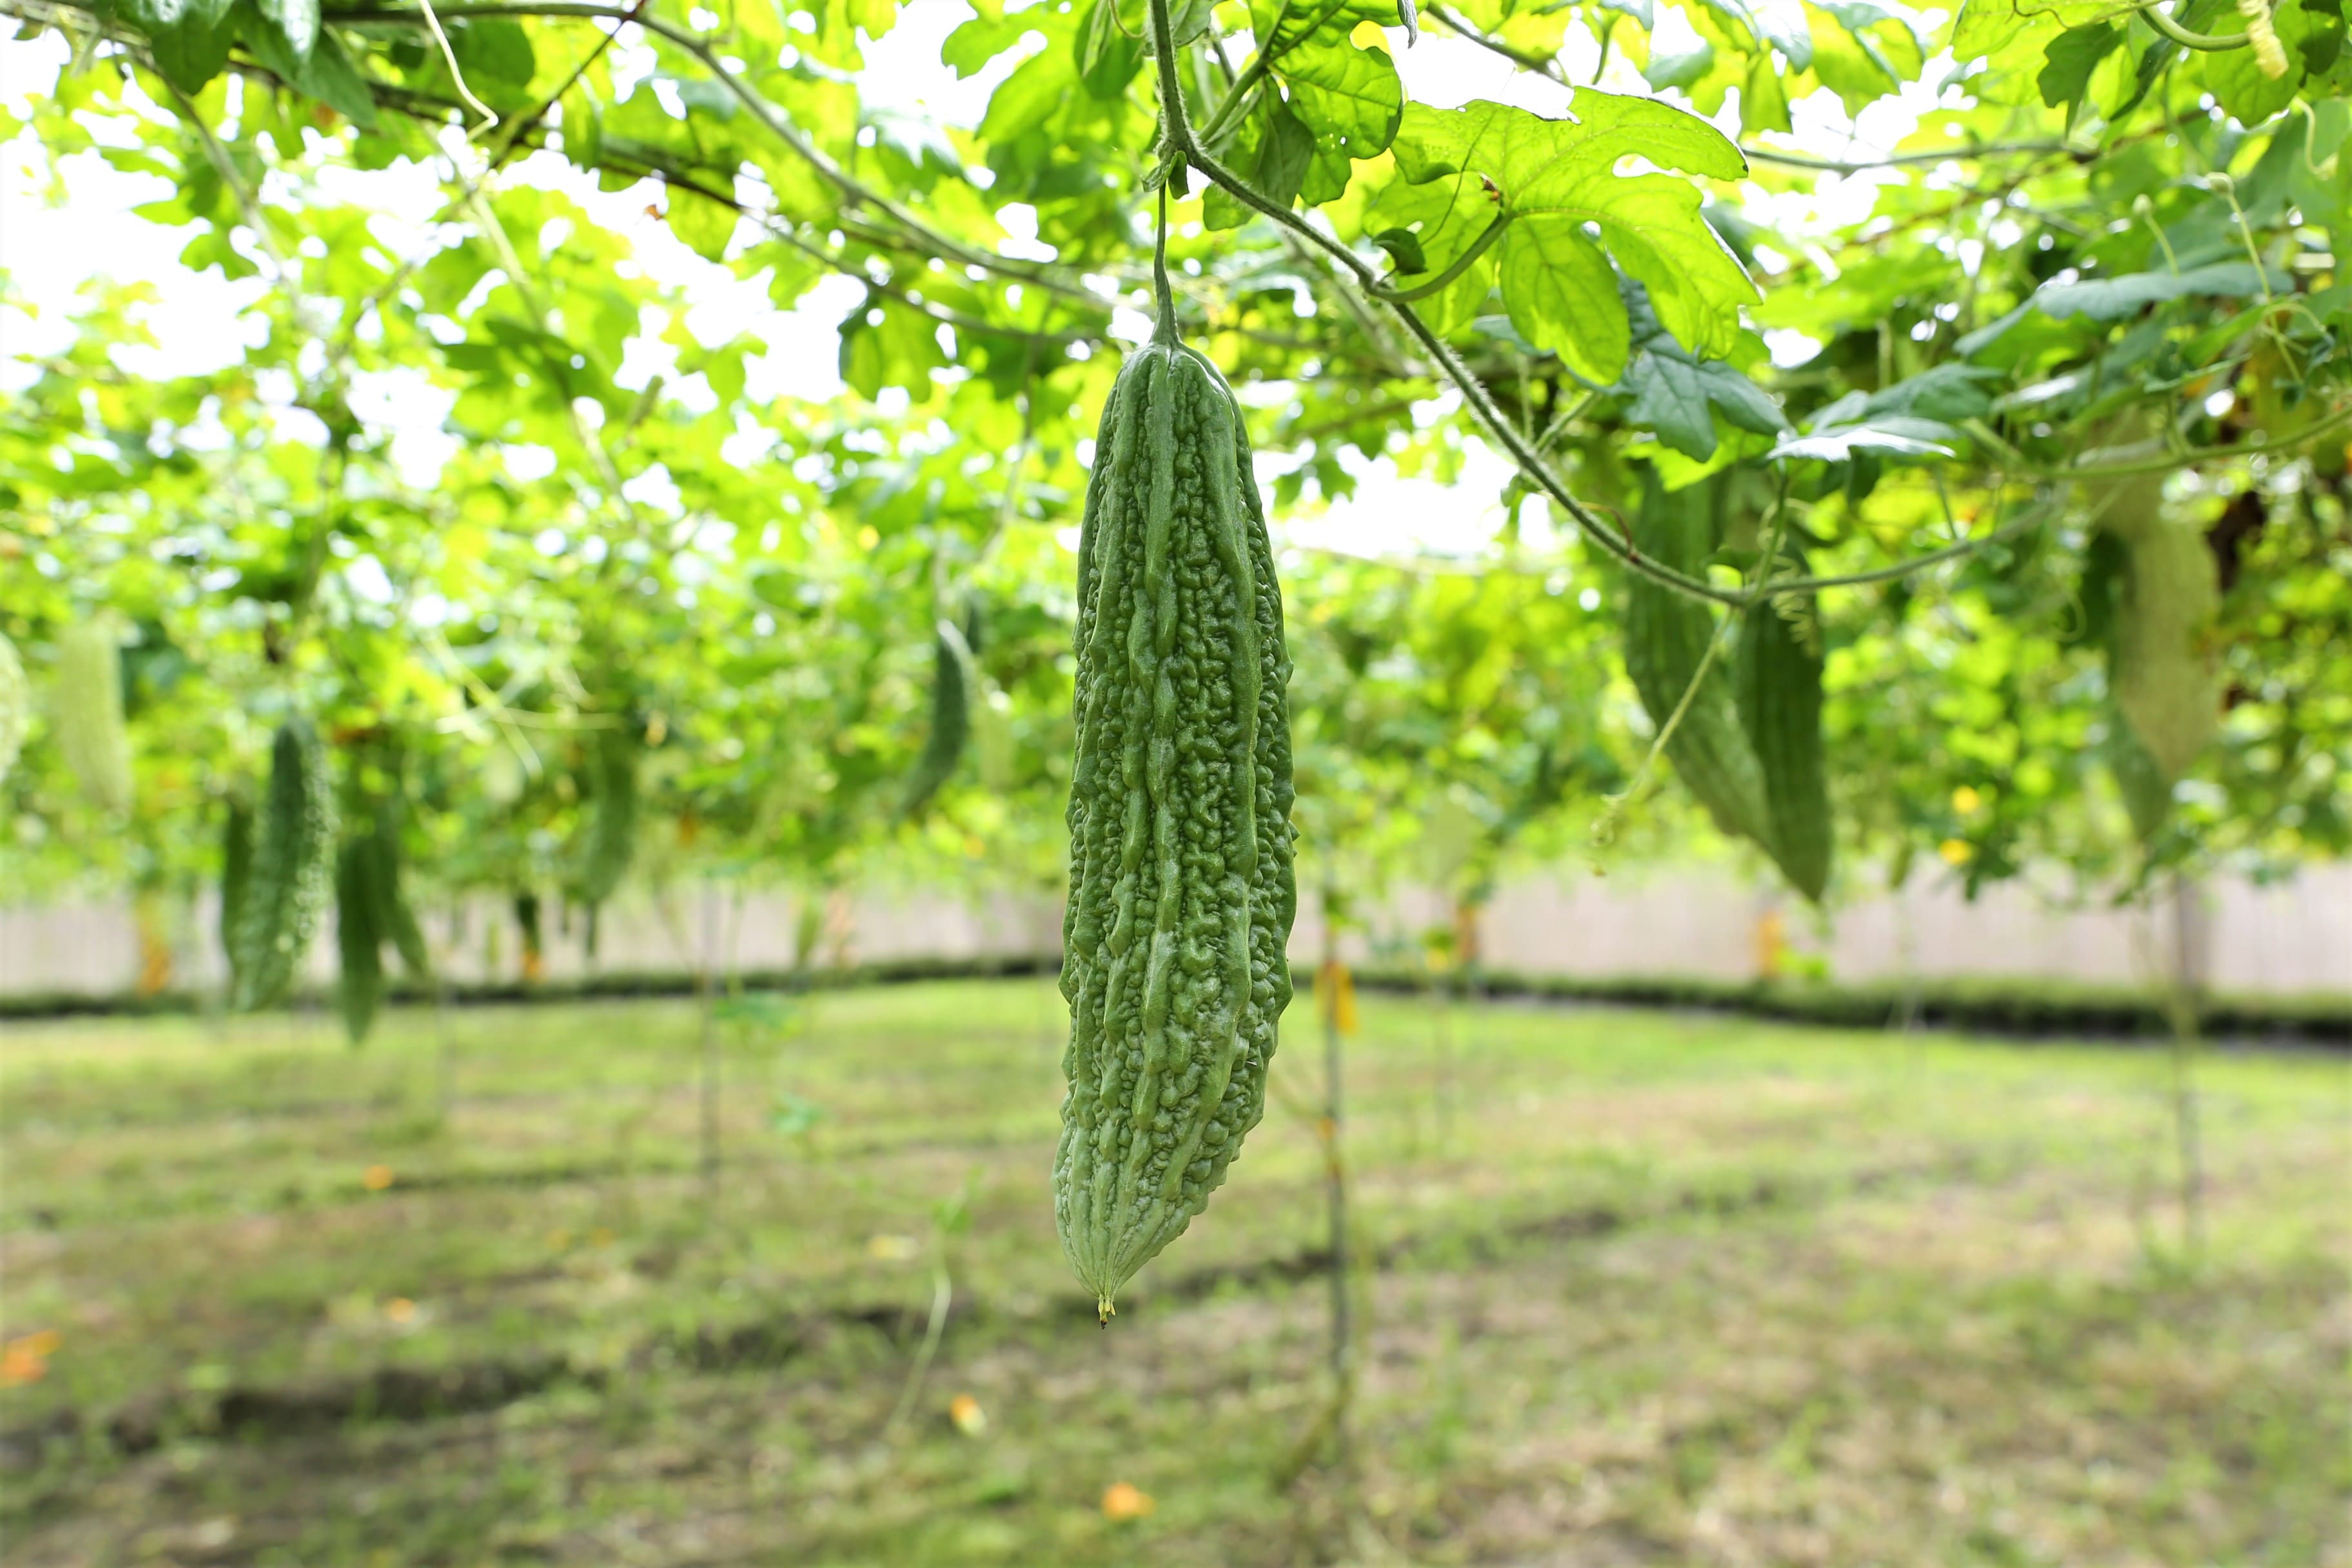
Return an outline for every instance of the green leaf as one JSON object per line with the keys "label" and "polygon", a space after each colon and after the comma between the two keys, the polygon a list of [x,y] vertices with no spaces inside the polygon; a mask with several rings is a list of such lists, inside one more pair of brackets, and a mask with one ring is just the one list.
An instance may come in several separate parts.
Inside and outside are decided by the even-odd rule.
{"label": "green leaf", "polygon": [[2046,64],[2036,79],[2043,105],[2054,108],[2074,104],[2084,98],[2092,72],[2102,60],[2124,41],[2124,28],[2115,25],[2103,24],[2068,30],[2051,41],[2045,53]]}
{"label": "green leaf", "polygon": [[1319,33],[1286,55],[1276,68],[1289,89],[1291,109],[1320,142],[1333,143],[1351,160],[1370,159],[1388,148],[1398,132],[1404,94],[1392,60],[1383,47],[1359,47],[1340,35]]}
{"label": "green leaf", "polygon": [[320,10],[318,0],[257,0],[257,10],[262,19],[273,28],[297,59],[307,59],[317,41],[320,29]]}
{"label": "green leaf", "polygon": [[1429,270],[1417,237],[1407,229],[1391,227],[1373,233],[1370,237],[1390,257],[1392,267],[1401,274],[1424,273]]}
{"label": "green leaf", "polygon": [[504,16],[480,16],[451,20],[446,28],[451,47],[468,84],[478,94],[487,97],[486,87],[496,85],[520,89],[528,87],[536,72],[535,54],[529,36],[520,21]]}
{"label": "green leaf", "polygon": [[732,208],[689,191],[671,185],[667,215],[670,229],[684,244],[709,261],[723,262],[740,216]]}
{"label": "green leaf", "polygon": [[367,83],[352,62],[341,43],[332,32],[321,33],[305,66],[295,80],[296,89],[327,105],[363,130],[373,130],[376,124],[375,105]]}
{"label": "green leaf", "polygon": [[[1280,99],[1268,95],[1248,114],[1234,142],[1228,162],[1255,190],[1286,207],[1298,197],[1311,172],[1318,149],[1315,136]],[[1239,227],[1255,215],[1252,208],[1213,185],[1204,195],[1203,223],[1210,229],[1223,230]]]}
{"label": "green leaf", "polygon": [[1706,76],[1713,67],[1716,56],[1713,46],[1702,37],[1691,49],[1674,53],[1654,52],[1643,69],[1643,79],[1654,89],[1687,89]]}
{"label": "green leaf", "polygon": [[[2256,126],[2286,107],[2295,97],[2302,79],[2299,57],[2290,47],[2286,74],[2275,79],[2263,73],[2254,48],[2243,47],[2201,54],[2204,84],[2224,110],[2244,126]],[[2273,16],[2284,45],[2290,12],[2300,15],[2300,8],[2282,5]]]}
{"label": "green leaf", "polygon": [[1088,93],[1098,100],[1114,100],[1121,97],[1141,64],[1145,55],[1142,40],[1129,37],[1119,26],[1117,0],[1097,0],[1074,40],[1075,58],[1080,80]]}
{"label": "green leaf", "polygon": [[226,67],[233,40],[230,29],[224,26],[228,7],[226,4],[211,4],[205,0],[151,0],[130,10],[131,19],[146,32],[158,70],[175,86],[193,96]]}
{"label": "green leaf", "polygon": [[1702,462],[1715,456],[1718,444],[1716,410],[1735,428],[1770,438],[1789,426],[1778,405],[1737,369],[1720,361],[1698,361],[1665,332],[1658,323],[1641,285],[1628,282],[1623,289],[1625,309],[1638,348],[1619,390],[1633,395],[1627,419],[1654,429],[1664,446]]}
{"label": "green leaf", "polygon": [[1742,133],[1750,134],[1769,131],[1787,132],[1792,130],[1792,121],[1780,69],[1767,53],[1759,53],[1752,58],[1741,94],[1740,110]]}
{"label": "green leaf", "polygon": [[1512,219],[1500,246],[1500,279],[1507,310],[1517,331],[1594,384],[1612,384],[1623,374],[1632,334],[1611,260],[1646,288],[1653,309],[1672,336],[1697,354],[1720,356],[1736,342],[1740,306],[1759,297],[1751,281],[1700,215],[1701,195],[1689,182],[1666,174],[1618,174],[1617,161],[1631,156],[1713,178],[1738,179],[1747,167],[1736,146],[1702,119],[1655,100],[1578,89],[1570,119],[1556,121],[1487,101],[1452,110],[1409,107],[1394,149],[1402,178],[1440,187],[1449,197],[1442,223],[1419,228],[1424,253],[1439,268],[1462,252],[1498,208]]}
{"label": "green leaf", "polygon": [[950,363],[938,343],[938,326],[929,317],[894,300],[875,296],[841,327],[840,373],[845,382],[871,402],[887,387],[900,386],[919,402],[931,393],[930,371]]}
{"label": "green leaf", "polygon": [[2292,293],[2293,280],[2278,273],[2266,276],[2246,261],[2209,265],[2180,273],[2149,271],[2042,288],[2033,297],[2033,304],[2044,314],[2058,320],[2079,314],[2096,321],[2114,321],[2135,313],[2148,305],[2197,294],[2230,298],[2258,298],[2265,292]]}

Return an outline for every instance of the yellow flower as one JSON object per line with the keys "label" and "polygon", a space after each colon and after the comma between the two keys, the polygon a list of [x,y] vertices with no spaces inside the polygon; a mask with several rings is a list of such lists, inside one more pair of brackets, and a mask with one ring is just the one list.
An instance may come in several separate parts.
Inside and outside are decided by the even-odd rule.
{"label": "yellow flower", "polygon": [[1148,1517],[1157,1506],[1152,1498],[1129,1483],[1122,1481],[1112,1484],[1104,1494],[1101,1505],[1105,1517],[1116,1522],[1124,1522]]}
{"label": "yellow flower", "polygon": [[1967,842],[1958,838],[1948,838],[1939,845],[1938,853],[1947,863],[1955,867],[1964,866],[1975,857],[1975,847]]}
{"label": "yellow flower", "polygon": [[392,1186],[395,1180],[394,1173],[388,1165],[375,1164],[367,1167],[362,1175],[362,1184],[368,1191],[380,1192]]}
{"label": "yellow flower", "polygon": [[977,1399],[969,1394],[959,1394],[950,1402],[949,1412],[952,1424],[966,1436],[977,1436],[985,1431],[987,1424],[985,1414]]}
{"label": "yellow flower", "polygon": [[1982,804],[1982,796],[1975,788],[1964,784],[1955,789],[1951,796],[1951,803],[1955,811],[1965,816],[1976,812]]}

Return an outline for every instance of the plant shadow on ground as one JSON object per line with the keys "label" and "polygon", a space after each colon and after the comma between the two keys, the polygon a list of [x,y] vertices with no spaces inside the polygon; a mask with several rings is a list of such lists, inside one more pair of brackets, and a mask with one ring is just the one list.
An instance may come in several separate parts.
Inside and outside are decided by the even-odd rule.
{"label": "plant shadow on ground", "polygon": [[[1283,1491],[1269,1482],[1325,1399],[1321,1209],[1310,1053],[1279,1058],[1272,1108],[1209,1214],[1143,1276],[1107,1331],[1065,1275],[1045,1188],[1058,1102],[1059,1017],[1048,981],[835,993],[730,1029],[722,1064],[723,1163],[709,1186],[698,1170],[696,1015],[683,1003],[399,1012],[364,1053],[344,1051],[323,1019],[87,1021],[15,1028],[0,1075],[7,1387],[0,1397],[9,1563],[2347,1563],[2347,1068],[2322,1056],[2219,1055],[2206,1064],[2211,1238],[2193,1268],[2175,1250],[2160,1058],[2134,1050],[1853,1035],[1655,1013],[1490,1008],[1456,1016],[1449,1066],[1422,1003],[1368,997],[1350,1066],[1364,1336],[1349,1448]],[[941,1258],[953,1288],[935,1359],[892,1429],[929,1324]],[[961,1196],[969,1225],[945,1235],[937,1215]]]}

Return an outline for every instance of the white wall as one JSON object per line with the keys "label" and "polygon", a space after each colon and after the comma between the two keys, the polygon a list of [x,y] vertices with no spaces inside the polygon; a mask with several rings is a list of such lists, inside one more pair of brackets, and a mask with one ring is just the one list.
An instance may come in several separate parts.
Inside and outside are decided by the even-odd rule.
{"label": "white wall", "polygon": [[[1906,942],[1921,975],[2044,977],[2120,984],[2145,979],[2134,914],[2110,908],[2054,909],[2015,886],[1992,888],[1974,903],[1929,878],[1899,895],[1858,901],[1818,921],[1785,895],[1744,883],[1727,868],[1701,868],[1526,879],[1506,887],[1487,910],[1480,931],[1486,963],[1496,969],[1600,977],[1688,975],[1736,981],[1756,973],[1759,917],[1780,909],[1793,951],[1824,957],[1832,978],[1853,983],[1902,975]],[[2294,881],[2266,888],[2224,880],[2204,888],[2200,945],[2207,983],[2221,990],[2260,993],[2352,992],[2352,862],[2309,868]],[[1038,957],[1058,952],[1061,915],[1057,899],[996,891],[968,900],[926,892],[877,889],[835,900],[824,914],[819,955],[824,962]],[[128,903],[0,910],[0,994],[58,991],[106,994],[133,990],[142,971],[136,920]],[[610,972],[688,969],[702,940],[700,889],[688,887],[660,900],[637,893],[604,910],[598,966]],[[495,900],[478,900],[453,923],[446,912],[428,915],[427,931],[453,978],[514,977],[520,950],[509,912]],[[724,891],[714,901],[721,943],[744,968],[782,968],[793,963],[798,906],[789,893],[752,894],[738,908]],[[223,973],[209,901],[196,910],[165,910],[159,917],[173,952],[173,985],[217,986]],[[1353,935],[1344,948],[1360,963],[1446,917],[1435,898],[1409,891],[1391,900],[1373,919],[1375,942]],[[564,936],[551,901],[544,915],[550,979],[587,973],[578,923]],[[1301,963],[1319,957],[1323,935],[1313,898],[1303,899],[1292,951]],[[322,931],[309,958],[311,975],[323,982],[333,974],[332,932]],[[2172,940],[2168,911],[2156,937]]]}

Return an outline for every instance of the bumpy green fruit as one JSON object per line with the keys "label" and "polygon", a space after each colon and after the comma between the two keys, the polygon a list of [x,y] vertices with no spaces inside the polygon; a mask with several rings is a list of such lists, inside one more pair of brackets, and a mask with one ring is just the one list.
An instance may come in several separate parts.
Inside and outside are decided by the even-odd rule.
{"label": "bumpy green fruit", "polygon": [[1769,835],[1766,848],[1793,885],[1808,898],[1819,901],[1825,888],[1832,855],[1832,820],[1825,774],[1821,722],[1823,662],[1813,603],[1810,599],[1759,604],[1744,613],[1733,678],[1742,723],[1756,756],[1765,792]]}
{"label": "bumpy green fruit", "polygon": [[0,633],[0,783],[5,783],[17,755],[30,718],[31,698],[27,679],[15,645],[4,633]]}
{"label": "bumpy green fruit", "polygon": [[224,828],[219,928],[223,950],[230,967],[232,993],[240,959],[241,925],[250,881],[253,858],[254,819],[252,809],[242,799],[233,799],[228,803]]}
{"label": "bumpy green fruit", "polygon": [[2112,693],[2116,706],[2168,783],[2189,770],[2219,725],[2221,698],[2214,658],[2201,644],[2220,601],[2216,562],[2196,526],[2156,512],[2134,519],[2111,517],[2106,525],[2123,539],[2128,556],[2112,630]]}
{"label": "bumpy green fruit", "polygon": [[971,728],[969,657],[962,634],[950,623],[943,620],[936,625],[931,712],[925,747],[908,781],[901,809],[909,816],[919,813],[953,773],[968,742]]}
{"label": "bumpy green fruit", "polygon": [[281,724],[273,739],[271,766],[237,924],[236,1005],[242,1010],[268,1005],[284,995],[311,940],[330,891],[336,820],[323,750],[313,728],[297,718]]}
{"label": "bumpy green fruit", "polygon": [[[1769,814],[1761,770],[1738,710],[1727,660],[1720,650],[1666,743],[1665,752],[1679,776],[1725,833],[1765,844],[1769,838]],[[1654,725],[1663,728],[1684,700],[1717,633],[1716,616],[1706,605],[1636,574],[1630,579],[1624,629],[1625,659],[1629,675]],[[1644,556],[1688,576],[1702,576],[1715,543],[1719,481],[1710,480],[1668,493],[1653,470],[1644,469],[1643,497],[1633,525],[1633,544]]]}
{"label": "bumpy green fruit", "polygon": [[100,614],[76,622],[59,633],[52,722],[62,752],[92,803],[111,815],[128,816],[133,805],[132,754],[124,718],[121,643],[112,616]]}
{"label": "bumpy green fruit", "polygon": [[[1707,605],[1635,575],[1629,588],[1625,631],[1626,664],[1646,712],[1661,730],[1682,710],[1664,750],[1675,771],[1724,832],[1756,842],[1806,898],[1821,899],[1830,869],[1833,835],[1821,727],[1822,658],[1814,606],[1810,600],[1753,605],[1743,613],[1736,644],[1720,649],[1702,679],[1698,674],[1718,626]],[[1690,576],[1700,576],[1727,521],[1723,515],[1736,476],[1726,473],[1671,493],[1649,469],[1633,532],[1635,547],[1651,559]]]}
{"label": "bumpy green fruit", "polygon": [[1061,1137],[1054,1173],[1057,1226],[1067,1256],[1108,1318],[1116,1291],[1200,1214],[1261,1111],[1278,1019],[1292,994],[1285,951],[1295,910],[1286,654],[1280,597],[1240,411],[1215,367],[1168,331],[1125,363],[1102,416],[1079,550],[1070,884],[1061,987],[1072,1012]]}
{"label": "bumpy green fruit", "polygon": [[597,731],[590,753],[591,820],[580,882],[581,898],[592,910],[612,898],[632,861],[637,831],[639,740],[634,728],[624,725]]}
{"label": "bumpy green fruit", "polygon": [[372,832],[347,839],[338,850],[335,879],[337,941],[339,954],[339,1003],[350,1042],[360,1045],[369,1033],[383,995],[384,979],[381,951],[387,933],[381,923],[387,901],[383,886],[381,847]]}

